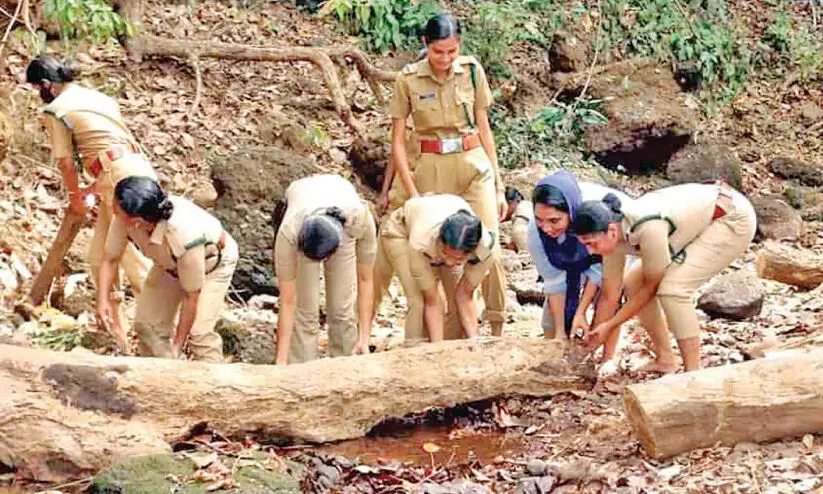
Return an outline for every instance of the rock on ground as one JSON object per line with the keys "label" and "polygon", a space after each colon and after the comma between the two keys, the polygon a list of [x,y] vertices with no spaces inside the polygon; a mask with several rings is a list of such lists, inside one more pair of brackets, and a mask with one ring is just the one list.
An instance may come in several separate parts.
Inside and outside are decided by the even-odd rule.
{"label": "rock on ground", "polygon": [[314,161],[288,150],[276,147],[261,147],[241,150],[232,154],[211,158],[210,163],[214,185],[218,194],[216,214],[227,230],[239,243],[240,259],[232,283],[237,295],[245,299],[257,294],[277,295],[272,265],[275,233],[285,208],[284,194],[287,187],[292,181],[321,171]]}
{"label": "rock on ground", "polygon": [[604,126],[594,126],[586,128],[585,137],[589,149],[600,163],[606,167],[630,174],[643,174],[655,172],[665,165],[673,154],[690,141],[696,116],[693,110],[686,106],[680,88],[669,68],[634,61],[617,63],[591,80],[590,95],[604,100],[604,111],[610,122]]}
{"label": "rock on ground", "polygon": [[675,154],[669,162],[666,169],[667,177],[676,184],[691,183],[700,183],[718,180],[724,180],[739,191],[742,185],[740,164],[731,149],[727,146],[720,144],[698,145],[692,144]]}
{"label": "rock on ground", "polygon": [[712,317],[719,317],[740,320],[751,318],[759,314],[763,306],[765,291],[759,278],[752,273],[744,270],[740,270],[720,277],[707,288],[700,297],[697,306]]}
{"label": "rock on ground", "polygon": [[769,164],[770,170],[780,177],[787,179],[793,179],[804,185],[817,187],[823,185],[823,169],[817,166],[795,159],[784,157],[773,159]]}
{"label": "rock on ground", "polygon": [[[184,494],[210,492],[220,487],[216,484],[224,479],[231,479],[236,487],[219,491],[237,494],[301,493],[297,480],[288,476],[272,472],[261,467],[266,464],[265,454],[257,452],[254,461],[245,461],[244,465],[234,470],[229,463],[228,467],[215,455],[212,460],[201,461],[199,470],[197,461],[181,455],[163,455],[136,457],[117,464],[96,474],[89,492],[93,494],[155,494],[163,492],[174,492]],[[235,462],[233,458],[228,458],[226,462]]]}
{"label": "rock on ground", "polygon": [[585,69],[588,65],[589,51],[590,44],[588,40],[584,40],[566,31],[557,31],[554,36],[549,51],[549,58],[552,71],[569,72],[577,72]]}
{"label": "rock on ground", "polygon": [[757,216],[757,235],[762,238],[779,240],[784,239],[795,240],[799,237],[802,227],[802,219],[799,213],[795,210],[786,202],[775,196],[759,196],[750,199]]}
{"label": "rock on ground", "polygon": [[275,346],[274,328],[277,322],[277,318],[271,310],[247,310],[238,309],[222,313],[214,329],[222,336],[224,354],[227,358],[231,356],[237,362],[256,364],[274,364],[276,345]]}

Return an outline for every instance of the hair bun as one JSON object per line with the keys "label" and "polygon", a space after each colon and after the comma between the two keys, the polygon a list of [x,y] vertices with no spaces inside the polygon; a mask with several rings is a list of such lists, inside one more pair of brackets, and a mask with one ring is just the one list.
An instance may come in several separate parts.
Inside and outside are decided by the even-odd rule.
{"label": "hair bun", "polygon": [[174,210],[174,206],[168,195],[163,194],[166,195],[157,207],[157,215],[160,220],[169,220],[172,215]]}
{"label": "hair bun", "polygon": [[338,221],[342,225],[340,226],[345,226],[346,220],[345,214],[341,208],[335,206],[327,208],[324,214]]}
{"label": "hair bun", "polygon": [[622,215],[621,202],[619,198],[614,194],[610,192],[601,201],[614,213]]}

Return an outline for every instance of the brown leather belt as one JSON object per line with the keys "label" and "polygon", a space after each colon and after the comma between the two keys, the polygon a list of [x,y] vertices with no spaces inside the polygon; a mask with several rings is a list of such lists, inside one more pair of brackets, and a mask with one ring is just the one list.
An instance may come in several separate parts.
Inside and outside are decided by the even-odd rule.
{"label": "brown leather belt", "polygon": [[732,190],[724,184],[720,186],[720,189],[712,217],[712,222],[726,215],[733,206],[733,199]]}
{"label": "brown leather belt", "polygon": [[[130,143],[122,144],[114,145],[104,152],[108,159],[112,162],[125,156],[131,154],[139,154],[140,150],[134,145]],[[88,171],[95,177],[99,176],[103,170],[103,166],[99,156],[88,165]]]}
{"label": "brown leather belt", "polygon": [[478,134],[468,134],[460,137],[440,140],[420,140],[420,148],[422,153],[435,154],[443,154],[458,153],[468,151],[478,147],[482,144]]}

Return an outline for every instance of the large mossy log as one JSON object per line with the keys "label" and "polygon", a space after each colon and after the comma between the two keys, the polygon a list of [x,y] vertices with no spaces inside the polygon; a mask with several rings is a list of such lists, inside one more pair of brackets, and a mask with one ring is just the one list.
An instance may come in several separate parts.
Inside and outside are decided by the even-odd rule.
{"label": "large mossy log", "polygon": [[230,437],[287,438],[318,442],[360,437],[385,418],[400,417],[432,407],[446,407],[507,394],[542,395],[590,386],[591,366],[572,362],[563,347],[555,342],[489,338],[477,340],[446,342],[363,356],[321,360],[287,367],[203,363],[143,358],[112,357],[47,351],[0,345],[0,462],[17,469],[23,477],[52,481],[80,477],[129,456],[166,452],[195,425],[205,423]]}
{"label": "large mossy log", "polygon": [[718,443],[732,445],[741,442],[761,442],[810,433],[823,433],[823,348],[787,353],[778,358],[756,360],[740,364],[718,367],[684,374],[668,376],[646,383],[629,386],[624,393],[624,406],[635,435],[650,456],[667,457],[698,448],[711,446]]}

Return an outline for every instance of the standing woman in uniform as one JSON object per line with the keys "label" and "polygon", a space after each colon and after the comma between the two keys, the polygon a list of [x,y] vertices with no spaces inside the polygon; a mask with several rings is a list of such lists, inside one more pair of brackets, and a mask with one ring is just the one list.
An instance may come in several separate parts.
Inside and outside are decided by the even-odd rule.
{"label": "standing woman in uniform", "polygon": [[[188,346],[189,352],[195,360],[222,362],[222,339],[213,329],[223,305],[238,259],[237,244],[217,219],[193,203],[181,197],[167,195],[152,178],[133,176],[118,182],[115,189],[114,217],[106,242],[98,287],[98,316],[109,326],[117,327],[110,296],[119,260],[129,244],[134,244],[154,262],[138,299],[134,326],[140,355],[163,358],[176,358]],[[172,330],[177,316],[176,330]]]}
{"label": "standing woman in uniform", "polygon": [[679,366],[672,352],[669,337],[669,328],[677,340],[686,371],[701,369],[699,325],[693,300],[696,290],[746,251],[754,235],[757,220],[752,205],[743,195],[726,185],[684,184],[649,193],[623,207],[615,196],[608,196],[602,201],[585,201],[578,210],[572,228],[591,253],[604,255],[604,278],[623,279],[622,270],[626,253],[638,255],[641,262],[634,264],[624,280],[628,301],[614,316],[596,326],[588,335],[590,347],[596,348],[625,322],[637,315],[649,335],[657,358],[641,370],[665,373],[675,372]]}
{"label": "standing woman in uniform", "polygon": [[276,236],[274,262],[280,292],[277,337],[276,364],[281,365],[306,362],[318,358],[320,270],[324,269],[329,356],[334,357],[369,352],[369,341],[373,311],[373,274],[376,251],[376,225],[368,206],[359,196],[351,183],[338,175],[314,175],[293,182],[286,191],[287,209]]}
{"label": "standing woman in uniform", "polygon": [[[439,14],[427,23],[423,38],[427,51],[426,59],[406,66],[397,77],[389,109],[392,117],[392,160],[404,188],[410,199],[431,192],[439,194],[455,194],[465,199],[490,233],[497,237],[499,220],[505,215],[504,187],[499,175],[494,140],[489,124],[488,109],[492,101],[491,92],[483,69],[474,57],[460,55],[460,30],[456,20],[450,14]],[[494,253],[495,259],[483,288],[486,305],[485,318],[491,323],[493,335],[501,335],[505,308],[505,273],[498,248]],[[410,166],[407,157],[406,119],[410,114],[414,124],[414,142],[419,142],[420,152],[415,167]]]}
{"label": "standing woman in uniform", "polygon": [[[46,127],[51,140],[52,158],[56,161],[69,197],[69,210],[75,214],[83,215],[87,212],[86,197],[92,194],[99,196],[99,207],[94,233],[87,256],[93,280],[98,281],[106,238],[112,218],[113,190],[118,181],[129,176],[141,176],[156,178],[152,165],[140,151],[136,141],[125,124],[116,101],[100,92],[76,84],[74,70],[53,57],[39,57],[30,62],[26,74],[27,82],[38,88],[41,98],[47,105],[44,111]],[[135,293],[139,293],[152,263],[138,252],[133,245],[128,245],[122,257],[121,264]],[[85,174],[93,183],[87,188],[80,187],[80,179]]]}

